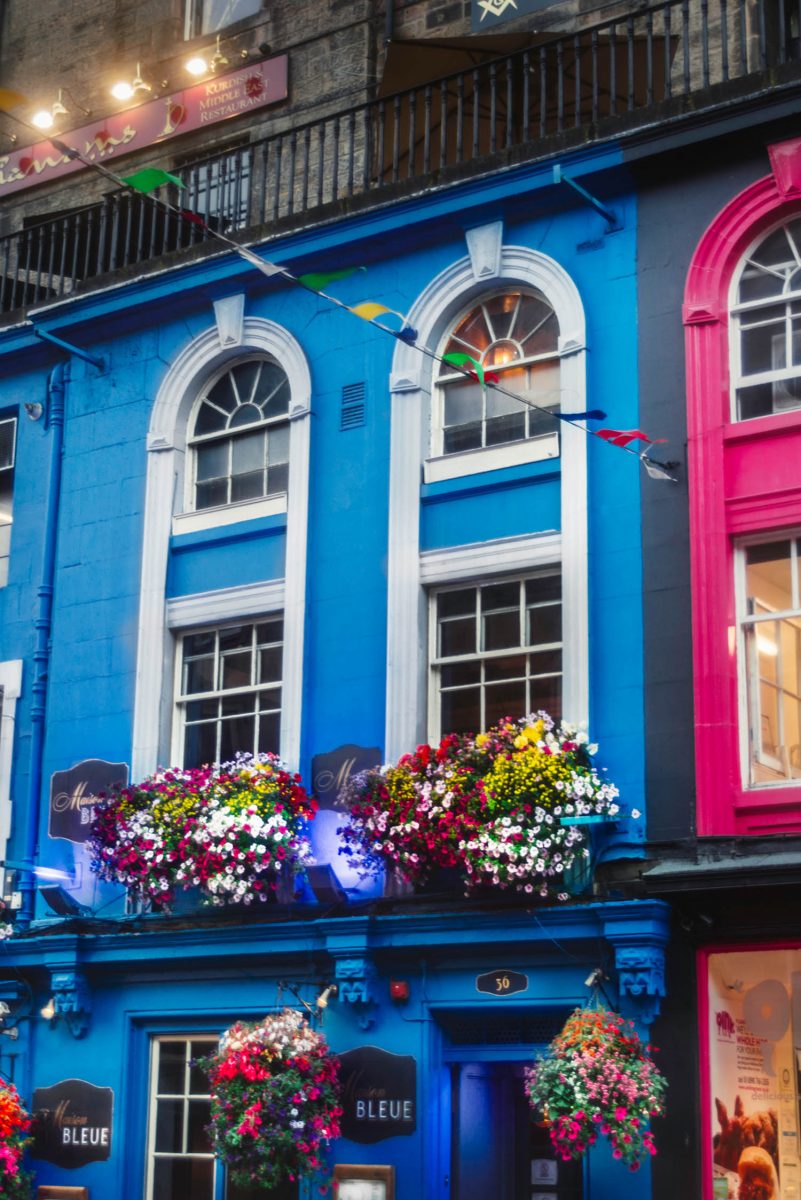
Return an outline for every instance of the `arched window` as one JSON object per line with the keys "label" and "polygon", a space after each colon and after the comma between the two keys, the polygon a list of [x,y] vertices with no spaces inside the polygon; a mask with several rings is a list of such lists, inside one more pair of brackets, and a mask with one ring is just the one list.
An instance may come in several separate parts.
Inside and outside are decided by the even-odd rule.
{"label": "arched window", "polygon": [[[553,308],[543,294],[536,290],[506,289],[484,298],[459,317],[441,347],[441,354],[466,353],[478,361],[487,372],[492,372],[503,388],[529,398],[546,409],[560,406],[559,324]],[[439,455],[455,454],[553,434],[554,422],[545,414],[492,388],[483,388],[477,380],[466,379],[463,372],[443,362],[437,378],[432,454]]]}
{"label": "arched window", "polygon": [[762,239],[746,253],[736,283],[731,310],[735,401],[735,419],[746,420],[801,407],[801,218],[785,223]]}
{"label": "arched window", "polygon": [[265,358],[254,358],[238,363],[211,377],[198,399],[190,429],[189,443],[193,459],[193,508],[200,510],[278,495],[287,491],[289,465],[289,419],[290,387],[286,373],[278,364]]}

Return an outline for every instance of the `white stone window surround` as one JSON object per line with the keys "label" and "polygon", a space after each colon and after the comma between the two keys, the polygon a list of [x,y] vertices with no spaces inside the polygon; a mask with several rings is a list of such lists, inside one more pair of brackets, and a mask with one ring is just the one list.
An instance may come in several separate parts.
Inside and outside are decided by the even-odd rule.
{"label": "white stone window surround", "polygon": [[10,795],[16,712],[16,705],[21,693],[22,679],[22,660],[10,660],[0,663],[0,858],[4,858],[11,830],[12,805]]}
{"label": "white stone window surround", "polygon": [[[281,754],[293,771],[299,767],[304,643],[304,620],[307,552],[311,379],[308,363],[297,341],[288,331],[268,319],[243,317],[240,296],[215,303],[216,322],[187,345],[167,371],[154,404],[147,441],[148,460],[144,519],[132,757],[132,777],[137,780],[164,764],[163,756],[171,747],[172,695],[174,647],[168,613],[176,614],[176,602],[165,602],[169,546],[176,506],[182,496],[187,427],[201,381],[228,363],[254,354],[267,354],[281,364],[290,381],[290,458],[286,540],[286,574],[282,582],[285,627],[284,656],[285,679],[281,726]],[[203,620],[220,621],[250,614],[231,610],[244,597],[242,588],[218,589]],[[249,504],[236,506],[242,521],[262,514]],[[203,603],[198,596],[180,601]],[[190,532],[184,524],[179,531]]]}
{"label": "white stone window surround", "polygon": [[[388,618],[385,759],[391,762],[425,739],[427,727],[428,585],[469,577],[457,574],[431,579],[428,556],[420,553],[419,537],[422,476],[430,445],[433,375],[431,361],[413,347],[400,342],[396,348],[390,383],[392,404],[388,557]],[[407,316],[408,323],[418,331],[418,345],[436,346],[464,307],[487,292],[517,285],[539,289],[552,305],[558,319],[562,393],[566,410],[586,410],[586,371],[585,316],[577,287],[561,266],[548,256],[523,246],[502,246],[502,226],[497,223],[468,233],[468,254],[440,273],[421,294]],[[561,488],[561,555],[563,582],[563,697],[565,718],[576,722],[588,720],[589,700],[588,668],[587,465],[586,433],[566,423],[561,428],[561,470],[569,485]],[[518,539],[501,539],[473,548],[475,577],[510,570],[509,545]],[[436,552],[444,561],[450,553],[454,569],[468,547]],[[530,560],[517,563],[515,569],[538,565]]]}

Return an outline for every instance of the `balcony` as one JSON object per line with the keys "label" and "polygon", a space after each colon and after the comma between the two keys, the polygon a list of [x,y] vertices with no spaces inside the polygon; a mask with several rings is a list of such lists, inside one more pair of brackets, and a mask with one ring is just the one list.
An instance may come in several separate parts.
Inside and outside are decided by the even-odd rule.
{"label": "balcony", "polygon": [[0,238],[0,319],[14,320],[23,309],[52,302],[102,285],[126,268],[144,271],[186,258],[186,251],[212,239],[194,216],[245,241],[367,208],[572,149],[628,137],[653,127],[685,123],[767,95],[778,96],[801,85],[801,0],[663,0],[599,23],[545,38],[533,34],[528,48],[278,132],[225,154],[170,169],[184,180],[185,189],[165,189],[163,198],[182,209],[183,216],[173,215],[144,197],[128,192],[111,193],[101,202],[63,213]]}

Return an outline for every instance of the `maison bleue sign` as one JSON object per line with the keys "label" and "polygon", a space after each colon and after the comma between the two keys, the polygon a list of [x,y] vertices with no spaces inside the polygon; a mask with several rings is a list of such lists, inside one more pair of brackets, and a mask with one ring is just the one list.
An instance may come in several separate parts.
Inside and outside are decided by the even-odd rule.
{"label": "maison bleue sign", "polygon": [[[117,169],[113,159],[201,128],[283,100],[288,94],[288,67],[286,54],[211,79],[188,88],[103,118],[74,130],[53,135],[69,148],[78,150],[85,159]],[[14,192],[86,169],[84,163],[61,154],[47,138],[37,143],[0,156],[0,199]]]}
{"label": "maison bleue sign", "polygon": [[341,1124],[342,1136],[358,1143],[371,1144],[391,1137],[414,1134],[416,1128],[416,1095],[417,1091],[416,1060],[412,1056],[395,1054],[374,1046],[364,1046],[339,1054],[343,1113]]}
{"label": "maison bleue sign", "polygon": [[108,1160],[111,1150],[113,1103],[113,1090],[107,1087],[98,1087],[84,1080],[72,1078],[60,1082],[50,1087],[36,1089],[33,1094],[33,1104],[35,1137],[32,1152],[34,1157],[69,1169],[80,1168],[91,1162]]}
{"label": "maison bleue sign", "polygon": [[95,803],[99,794],[106,792],[115,785],[125,785],[128,781],[128,765],[124,763],[114,763],[98,759],[90,759],[77,764],[68,770],[55,772],[51,779],[48,831],[50,838],[60,838],[77,843],[84,843],[89,839]]}

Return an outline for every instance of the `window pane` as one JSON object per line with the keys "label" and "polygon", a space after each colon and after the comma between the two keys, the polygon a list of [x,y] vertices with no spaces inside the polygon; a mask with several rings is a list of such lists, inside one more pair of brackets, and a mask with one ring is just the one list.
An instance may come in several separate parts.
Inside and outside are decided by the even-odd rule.
{"label": "window pane", "polygon": [[481,666],[479,661],[445,665],[440,669],[441,684],[443,688],[456,687],[479,683],[481,678]]}
{"label": "window pane", "polygon": [[186,661],[184,668],[184,677],[183,690],[184,694],[192,694],[210,691],[214,689],[214,660],[213,656]]}
{"label": "window pane", "polygon": [[481,590],[481,603],[483,612],[507,609],[511,607],[518,609],[520,600],[520,586],[518,581],[484,586]]}
{"label": "window pane", "polygon": [[218,712],[219,702],[217,698],[208,698],[201,701],[190,701],[186,706],[187,719],[192,722],[204,721],[217,718]]}
{"label": "window pane", "polygon": [[164,1041],[159,1044],[159,1067],[157,1079],[157,1090],[159,1094],[181,1095],[184,1091],[185,1083],[185,1041]]}
{"label": "window pane", "polygon": [[778,318],[768,324],[762,324],[758,327],[749,329],[743,328],[741,334],[742,373],[747,375],[783,369],[786,365],[784,310]]}
{"label": "window pane", "polygon": [[157,1152],[179,1153],[183,1152],[183,1109],[184,1103],[182,1099],[161,1099],[157,1101],[155,1147]]}
{"label": "window pane", "polygon": [[153,1200],[202,1200],[213,1200],[213,1187],[214,1165],[213,1160],[177,1158],[175,1159],[156,1159],[154,1167]]}
{"label": "window pane", "polygon": [[198,484],[196,491],[196,506],[199,510],[228,504],[228,484],[226,479],[212,483]]}
{"label": "window pane", "polygon": [[275,647],[259,650],[259,658],[258,683],[279,682],[282,676],[282,647]]}
{"label": "window pane", "polygon": [[245,474],[254,471],[260,471],[264,469],[266,441],[265,433],[261,431],[238,436],[231,442],[232,456],[232,474],[237,475]]}
{"label": "window pane", "polygon": [[190,1058],[189,1083],[189,1094],[194,1095],[208,1096],[210,1089],[209,1078],[206,1072],[198,1064],[198,1060],[203,1059],[215,1050],[217,1043],[210,1041],[190,1042],[189,1052]]}
{"label": "window pane", "polygon": [[526,714],[526,689],[525,680],[516,682],[496,683],[488,685],[485,690],[485,722],[488,727],[497,723],[507,717],[517,719]]}
{"label": "window pane", "polygon": [[447,428],[466,425],[481,421],[483,414],[483,403],[482,390],[479,384],[475,382],[458,380],[446,385],[444,391],[444,426]]}
{"label": "window pane", "polygon": [[10,526],[13,518],[12,506],[13,502],[13,480],[14,472],[11,470],[0,472],[0,526]]}
{"label": "window pane", "polygon": [[528,656],[529,664],[529,672],[532,676],[555,673],[560,673],[562,668],[562,650],[551,650],[537,653],[533,653]]}
{"label": "window pane", "polygon": [[258,694],[258,704],[259,710],[263,713],[276,710],[280,710],[281,698],[281,688],[270,688],[262,690]]}
{"label": "window pane", "polygon": [[219,644],[221,652],[239,648],[251,648],[253,625],[236,625],[222,628],[219,632]]}
{"label": "window pane", "polygon": [[442,693],[440,718],[442,735],[449,733],[478,733],[482,727],[480,706],[481,698],[481,689],[477,687]]}
{"label": "window pane", "polygon": [[203,0],[202,16],[202,26],[200,33],[205,34],[223,29],[236,22],[259,12],[261,7],[261,0]]}
{"label": "window pane", "polygon": [[439,619],[455,616],[470,615],[475,613],[476,600],[477,592],[475,588],[467,588],[454,591],[440,592],[437,597],[437,613]]}
{"label": "window pane", "polygon": [[531,681],[529,701],[527,707],[529,711],[544,710],[557,720],[562,717],[562,704],[561,693],[562,685],[561,676],[539,679]]}
{"label": "window pane", "polygon": [[221,656],[220,665],[221,673],[220,686],[223,690],[248,686],[253,682],[252,675],[252,653],[249,648],[247,651],[231,652]]}
{"label": "window pane", "polygon": [[259,623],[256,628],[256,633],[257,643],[260,645],[274,644],[283,640],[283,621],[281,618],[270,621]]}
{"label": "window pane", "polygon": [[266,364],[259,360],[254,360],[249,362],[238,364],[230,371],[232,384],[240,404],[257,403],[258,395],[257,387],[262,369]]}
{"label": "window pane", "polygon": [[487,446],[498,445],[526,438],[526,420],[525,413],[521,411],[515,414],[492,418],[487,420],[485,442]]}
{"label": "window pane", "polygon": [[257,750],[261,753],[278,753],[280,741],[280,713],[274,713],[270,714],[262,714],[259,718],[259,738]]}
{"label": "window pane", "polygon": [[14,463],[15,456],[14,452],[15,448],[16,418],[11,419],[5,419],[0,421],[0,470],[11,468]]}
{"label": "window pane", "polygon": [[265,418],[273,418],[288,412],[289,402],[289,385],[284,371],[275,364],[263,362],[257,396],[258,403],[262,406]]}
{"label": "window pane", "polygon": [[272,466],[289,462],[289,447],[290,441],[289,426],[285,424],[280,424],[270,428],[268,436],[268,463]]}
{"label": "window pane", "polygon": [[488,659],[485,664],[485,678],[488,682],[506,680],[514,677],[525,679],[527,672],[527,659],[525,655],[515,655],[492,659]]}
{"label": "window pane", "polygon": [[218,759],[216,744],[217,726],[216,722],[200,724],[187,725],[185,730],[183,764],[185,768],[197,767],[215,763]]}
{"label": "window pane", "polygon": [[791,553],[790,541],[780,541],[748,547],[746,551],[746,585],[748,609],[749,613],[761,611],[782,611],[792,608]]}
{"label": "window pane", "polygon": [[534,645],[561,641],[561,605],[531,608],[528,613],[529,626],[528,631],[528,645]]}
{"label": "window pane", "polygon": [[525,588],[526,602],[527,606],[552,600],[557,600],[561,598],[561,575],[557,573],[547,574],[526,581]]}
{"label": "window pane", "polygon": [[235,503],[262,497],[265,493],[265,481],[264,470],[233,476],[231,483],[231,502]]}
{"label": "window pane", "polygon": [[206,481],[225,477],[228,473],[228,454],[229,444],[227,440],[202,445],[197,448],[197,460],[196,477],[199,483]]}
{"label": "window pane", "polygon": [[209,1148],[209,1140],[206,1129],[210,1122],[210,1101],[206,1099],[193,1099],[188,1102],[187,1139],[187,1148],[190,1153],[207,1152]]}
{"label": "window pane", "polygon": [[224,697],[221,701],[221,712],[223,717],[232,717],[243,714],[252,714],[256,708],[256,693],[245,693]]}
{"label": "window pane", "polygon": [[220,762],[226,762],[234,758],[238,752],[252,752],[255,744],[255,717],[238,716],[222,720],[220,727]]}
{"label": "window pane", "polygon": [[284,463],[276,466],[271,466],[268,471],[267,495],[271,496],[288,493],[288,474],[289,476],[288,464]]}
{"label": "window pane", "polygon": [[456,619],[444,622],[440,625],[439,640],[439,656],[444,657],[451,657],[475,652],[476,646],[475,620],[471,617]]}
{"label": "window pane", "polygon": [[520,614],[518,608],[508,612],[487,614],[483,617],[482,628],[482,650],[489,651],[514,647],[521,645],[520,624]]}

